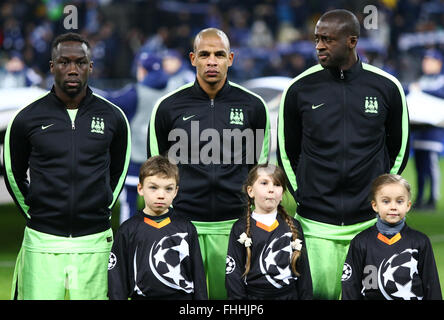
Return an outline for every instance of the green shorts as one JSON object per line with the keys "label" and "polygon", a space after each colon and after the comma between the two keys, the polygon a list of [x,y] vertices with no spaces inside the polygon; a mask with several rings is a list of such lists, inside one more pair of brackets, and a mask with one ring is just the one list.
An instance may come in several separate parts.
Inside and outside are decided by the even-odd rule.
{"label": "green shorts", "polygon": [[219,299],[227,299],[227,295],[225,287],[225,281],[226,259],[227,254],[229,237],[232,226],[237,219],[232,220],[215,222],[208,222],[192,221],[196,228],[198,233],[198,237],[204,266],[206,274],[208,292],[208,296],[210,300]]}
{"label": "green shorts", "polygon": [[73,238],[56,236],[36,231],[26,226],[22,246],[18,255],[14,273],[11,299],[28,300],[53,300],[74,299],[78,300],[107,299],[107,278],[109,254],[113,241],[112,229],[96,234]]}
{"label": "green shorts", "polygon": [[350,242],[358,233],[368,228],[376,223],[376,218],[365,222],[359,223],[353,225],[343,226],[332,225],[311,220],[304,218],[299,215],[294,216],[301,224],[304,234],[311,272],[313,287],[313,299],[324,299],[333,300],[340,299],[341,291],[341,279],[343,267],[348,250]]}

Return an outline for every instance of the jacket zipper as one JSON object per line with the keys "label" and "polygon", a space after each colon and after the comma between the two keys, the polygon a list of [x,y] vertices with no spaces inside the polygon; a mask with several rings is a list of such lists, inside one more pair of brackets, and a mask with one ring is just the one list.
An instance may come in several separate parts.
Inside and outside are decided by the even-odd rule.
{"label": "jacket zipper", "polygon": [[[215,106],[214,99],[210,99],[210,112],[212,113],[211,116],[212,121],[211,128],[215,128]],[[211,187],[214,188],[215,176],[216,175],[215,170],[215,166],[213,162],[211,165]],[[215,207],[214,192],[211,192],[211,205],[210,203],[211,214],[215,213],[214,212]]]}
{"label": "jacket zipper", "polygon": [[71,182],[72,180],[71,189],[71,198],[70,207],[69,226],[69,236],[71,239],[73,231],[72,227],[74,211],[74,179],[75,151],[75,128],[75,119],[71,119],[71,118],[68,113],[68,116],[71,121],[71,146],[72,150],[71,157]]}
{"label": "jacket zipper", "polygon": [[[346,172],[346,141],[345,141],[347,136],[346,123],[347,123],[346,118],[347,111],[346,108],[346,94],[345,85],[344,81],[341,81],[341,83],[343,94],[343,118],[342,116],[343,122],[343,159],[342,161],[341,184],[344,184],[345,180]],[[341,226],[344,226],[344,216],[345,218],[344,211],[345,210],[344,203],[344,194],[342,186],[341,188],[340,196],[341,212]],[[342,68],[340,71],[340,76],[341,80],[344,80],[344,74]]]}

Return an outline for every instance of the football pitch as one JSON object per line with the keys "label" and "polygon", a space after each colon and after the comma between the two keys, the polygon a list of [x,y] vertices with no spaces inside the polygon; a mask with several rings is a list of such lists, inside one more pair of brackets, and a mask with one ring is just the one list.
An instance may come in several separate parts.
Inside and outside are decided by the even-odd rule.
{"label": "football pitch", "polygon": [[[8,204],[4,205],[0,205],[0,209],[2,220],[0,227],[0,300],[5,300],[10,299],[10,295],[15,259],[20,247],[23,235],[24,223],[24,219],[19,213],[13,204]],[[438,204],[436,211],[424,211],[412,210],[407,215],[407,222],[409,226],[422,232],[429,236],[434,252],[440,278],[441,288],[444,297],[443,285],[444,283],[444,197],[443,195]],[[415,198],[416,190],[416,185],[415,183],[416,175],[414,167],[414,159],[411,158],[403,175],[411,184],[413,189],[413,198]],[[441,193],[444,195],[444,159],[440,159],[441,175]],[[114,230],[118,227],[118,205],[114,209],[112,221]]]}

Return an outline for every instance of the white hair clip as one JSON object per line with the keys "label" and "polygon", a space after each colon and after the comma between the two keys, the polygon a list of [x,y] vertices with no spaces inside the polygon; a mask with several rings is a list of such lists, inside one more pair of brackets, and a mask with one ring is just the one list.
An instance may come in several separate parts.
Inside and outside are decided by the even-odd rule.
{"label": "white hair clip", "polygon": [[252,239],[248,237],[246,233],[244,231],[240,236],[238,240],[236,241],[240,242],[240,243],[245,245],[245,247],[250,247],[252,243]]}
{"label": "white hair clip", "polygon": [[302,240],[298,239],[295,240],[290,242],[291,246],[291,248],[294,250],[298,250],[299,252],[302,248]]}

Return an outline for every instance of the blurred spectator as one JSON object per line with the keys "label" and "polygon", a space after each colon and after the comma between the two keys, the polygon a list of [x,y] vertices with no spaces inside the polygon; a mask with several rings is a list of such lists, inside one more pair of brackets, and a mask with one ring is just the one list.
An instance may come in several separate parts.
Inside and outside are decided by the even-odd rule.
{"label": "blurred spectator", "polygon": [[156,101],[162,96],[167,93],[166,87],[168,82],[168,76],[163,70],[162,63],[162,59],[156,55],[147,51],[142,51],[136,59],[137,69],[137,84],[131,84],[120,90],[112,92],[106,92],[96,89],[95,91],[120,107],[125,113],[130,123],[131,131],[131,157],[126,180],[120,198],[120,223],[124,222],[137,211],[138,194],[137,189],[138,179],[140,167],[146,159],[147,133],[150,116]]}
{"label": "blurred spectator", "polygon": [[258,20],[253,22],[251,29],[251,34],[247,42],[250,47],[255,48],[272,48],[274,44],[273,36],[269,28],[263,20]]}
{"label": "blurred spectator", "polygon": [[229,22],[229,34],[231,35],[230,40],[232,48],[233,47],[245,46],[248,42],[250,35],[249,20],[248,22],[249,17],[249,13],[246,8],[243,8],[238,5],[230,9]]}
{"label": "blurred spectator", "polygon": [[19,21],[11,17],[6,20],[3,25],[3,49],[7,51],[20,51],[25,47],[25,42],[19,22]]}
{"label": "blurred spectator", "polygon": [[160,26],[153,35],[150,36],[143,46],[142,49],[150,52],[159,52],[167,49],[166,44],[168,41],[169,36],[170,38],[170,33],[167,27],[165,26]]}
{"label": "blurred spectator", "polygon": [[169,75],[168,86],[168,91],[174,90],[187,83],[195,81],[195,73],[191,69],[188,64],[181,55],[178,51],[170,49],[165,51],[162,55],[162,65],[165,72]]}
{"label": "blurred spectator", "polygon": [[0,88],[12,88],[34,86],[38,86],[42,81],[42,77],[32,69],[27,67],[24,62],[21,55],[18,53],[14,52],[10,54],[10,57],[0,69]]}
{"label": "blurred spectator", "polygon": [[28,41],[32,49],[33,53],[33,64],[40,72],[45,73],[49,72],[49,67],[48,62],[51,58],[51,54],[50,50],[52,41],[54,36],[51,23],[48,21],[43,21],[43,22],[35,26],[29,34]]}
{"label": "blurred spectator", "polygon": [[422,61],[422,68],[424,76],[420,78],[418,84],[420,89],[425,92],[430,94],[444,99],[444,75],[443,62],[444,58],[442,53],[439,50],[431,49],[426,51]]}
{"label": "blurred spectator", "polygon": [[205,25],[209,27],[211,27],[223,29],[223,15],[220,9],[215,4],[211,4],[209,8],[208,13],[205,17]]}
{"label": "blurred spectator", "polygon": [[[443,143],[444,139],[444,129],[427,125],[417,126],[412,126],[413,147],[417,174],[417,195],[415,205],[416,209],[431,210],[435,210],[436,204],[440,197],[440,177],[439,156],[444,149]],[[422,69],[423,73],[418,82],[410,86],[410,91],[416,90],[420,90],[444,99],[444,91],[443,54],[437,50],[431,49],[425,52],[422,62]],[[430,195],[426,198],[424,193],[426,185],[429,185]]]}
{"label": "blurred spectator", "polygon": [[292,23],[285,21],[287,22],[284,22],[280,23],[278,30],[277,41],[278,44],[283,45],[289,45],[301,39],[301,33],[298,29],[294,27]]}
{"label": "blurred spectator", "polygon": [[111,78],[116,76],[113,73],[116,68],[115,65],[119,54],[118,50],[119,46],[119,38],[116,32],[114,23],[110,21],[104,21],[101,25],[99,32],[92,37],[90,36],[91,41],[90,42],[93,47],[92,54],[94,65],[94,69],[93,78]]}
{"label": "blurred spectator", "polygon": [[86,0],[86,7],[87,7],[85,15],[85,29],[88,33],[93,34],[99,32],[101,25],[100,26],[99,11],[99,7],[98,9],[99,4],[97,0]]}

